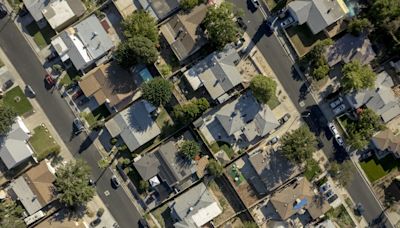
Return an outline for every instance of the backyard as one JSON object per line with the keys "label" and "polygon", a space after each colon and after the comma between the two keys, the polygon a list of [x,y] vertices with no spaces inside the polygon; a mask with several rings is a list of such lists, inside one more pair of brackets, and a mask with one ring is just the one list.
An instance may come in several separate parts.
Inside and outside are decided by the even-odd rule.
{"label": "backyard", "polygon": [[40,49],[42,49],[51,43],[51,39],[56,33],[51,29],[50,25],[45,25],[47,26],[41,29],[40,29],[35,21],[25,27],[29,35],[32,36],[35,42]]}
{"label": "backyard", "polygon": [[4,104],[8,105],[13,108],[16,113],[20,116],[23,116],[28,114],[32,112],[33,108],[31,104],[24,94],[23,90],[18,86],[17,86],[7,92],[3,98],[3,100]]}
{"label": "backyard", "polygon": [[338,227],[344,228],[351,227],[355,227],[355,225],[353,221],[343,205],[339,206],[340,207],[330,209],[326,214],[328,218],[329,218],[335,222],[340,226]]}
{"label": "backyard", "polygon": [[400,161],[397,159],[391,154],[390,154],[379,160],[376,156],[373,156],[368,160],[360,162],[360,165],[371,182],[372,183],[376,181],[389,173],[394,170],[398,169],[400,166]]}
{"label": "backyard", "polygon": [[222,214],[221,214],[215,218],[214,217],[214,222],[217,226],[222,224],[225,220],[232,216],[235,212],[233,208],[229,202],[227,197],[226,196],[226,191],[223,191],[219,185],[215,182],[214,181],[209,184],[209,188],[218,201],[223,210]]}
{"label": "backyard", "polygon": [[38,160],[40,161],[47,157],[51,154],[55,154],[59,153],[60,149],[60,147],[53,138],[44,124],[42,124],[34,129],[32,137],[29,140],[30,145],[31,145]]}
{"label": "backyard", "polygon": [[291,27],[286,30],[287,33],[290,38],[291,41],[295,47],[299,55],[299,57],[301,57],[308,53],[313,46],[315,45],[318,40],[322,40],[326,38],[326,36],[321,32],[315,35],[314,35],[308,27],[306,23],[305,24]]}

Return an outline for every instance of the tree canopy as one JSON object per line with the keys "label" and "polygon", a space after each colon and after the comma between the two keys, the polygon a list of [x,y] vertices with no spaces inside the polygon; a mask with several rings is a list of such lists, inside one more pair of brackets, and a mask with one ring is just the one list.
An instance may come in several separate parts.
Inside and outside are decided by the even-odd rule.
{"label": "tree canopy", "polygon": [[200,152],[200,147],[198,143],[192,140],[185,140],[180,146],[180,152],[186,159],[191,160],[195,158]]}
{"label": "tree canopy", "polygon": [[0,105],[0,135],[5,135],[10,131],[13,124],[17,115],[15,111],[10,107],[6,105]]}
{"label": "tree canopy", "polygon": [[224,48],[226,44],[236,41],[238,39],[238,35],[241,31],[234,19],[238,13],[234,9],[234,5],[227,2],[223,2],[220,6],[214,7],[209,7],[205,18],[203,22],[207,31],[208,36],[210,41],[214,44],[216,48],[220,49]]}
{"label": "tree canopy", "polygon": [[207,165],[207,169],[209,173],[213,176],[218,177],[222,175],[223,173],[223,168],[221,164],[217,161],[214,159],[210,159],[208,164]]}
{"label": "tree canopy", "polygon": [[160,77],[157,77],[143,84],[142,85],[141,87],[143,95],[142,95],[144,99],[148,101],[153,105],[157,107],[164,105],[169,102],[172,96],[172,90],[173,86],[172,83],[165,79]]}
{"label": "tree canopy", "polygon": [[116,51],[114,57],[118,64],[125,68],[128,68],[138,63],[149,64],[154,63],[157,59],[159,54],[157,49],[155,45],[152,41],[145,37],[141,36],[135,36],[123,42],[121,42]]}
{"label": "tree canopy", "polygon": [[181,122],[183,123],[187,123],[203,114],[210,106],[208,101],[204,98],[200,98],[187,103],[182,105],[177,104],[179,105],[174,106],[173,113],[175,118]]}
{"label": "tree canopy", "polygon": [[81,206],[85,204],[92,199],[95,194],[95,189],[89,185],[90,173],[90,169],[88,165],[82,160],[77,160],[75,161],[71,161],[57,169],[56,174],[55,172],[56,179],[54,184],[56,189],[57,195],[60,201],[68,207],[73,208],[77,206]]}
{"label": "tree canopy", "polygon": [[181,0],[180,3],[180,7],[184,10],[189,10],[200,4],[202,0]]}
{"label": "tree canopy", "polygon": [[348,32],[355,36],[359,36],[359,35],[367,30],[372,28],[372,25],[370,21],[366,18],[354,18],[356,19],[352,19],[348,25]]}
{"label": "tree canopy", "polygon": [[157,25],[157,23],[154,17],[150,15],[147,11],[140,10],[134,12],[130,15],[129,15],[127,19],[123,21],[122,25],[124,30],[124,33],[127,39],[136,37],[140,36],[145,37],[151,41],[155,44],[158,44],[159,40],[158,30]]}
{"label": "tree canopy", "polygon": [[294,162],[301,163],[307,160],[312,157],[312,153],[316,150],[316,145],[317,143],[315,135],[311,132],[307,126],[301,126],[301,127],[289,133],[284,134],[281,141],[281,148],[282,152],[289,160]]}
{"label": "tree canopy", "polygon": [[352,165],[350,160],[347,160],[342,163],[338,163],[335,161],[331,163],[330,162],[330,167],[328,171],[332,178],[334,178],[340,185],[344,187],[351,181],[353,177],[353,173],[355,172],[354,166]]}
{"label": "tree canopy", "polygon": [[250,88],[254,96],[260,102],[264,104],[265,104],[270,100],[272,96],[275,96],[277,84],[273,79],[262,75],[257,75],[251,80],[250,84]]}
{"label": "tree canopy", "polygon": [[347,142],[355,149],[361,149],[367,146],[371,138],[375,132],[382,130],[386,127],[382,124],[380,116],[379,116],[370,109],[364,109],[359,116],[359,118],[357,121],[348,123],[346,129],[349,136]]}
{"label": "tree canopy", "polygon": [[17,205],[14,201],[9,199],[5,199],[0,202],[0,227],[9,228],[22,228],[27,227],[22,219],[22,218],[24,210],[21,206]]}
{"label": "tree canopy", "polygon": [[326,40],[319,41],[315,44],[311,50],[306,56],[306,60],[309,62],[310,66],[310,72],[312,77],[316,80],[320,80],[326,77],[328,74],[330,70],[329,65],[328,67],[327,61],[324,55],[324,53],[327,47],[333,44],[333,41],[330,39],[324,39]]}
{"label": "tree canopy", "polygon": [[341,80],[341,84],[344,90],[348,92],[353,91],[358,91],[363,89],[372,88],[374,87],[376,79],[376,75],[369,66],[362,66],[359,61],[352,61],[346,64],[345,64],[343,68],[342,69],[343,76]]}

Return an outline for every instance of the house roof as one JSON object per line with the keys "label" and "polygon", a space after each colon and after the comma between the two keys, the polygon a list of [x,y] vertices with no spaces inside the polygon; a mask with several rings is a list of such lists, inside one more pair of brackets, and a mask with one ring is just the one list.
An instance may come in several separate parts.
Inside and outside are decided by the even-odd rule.
{"label": "house roof", "polygon": [[356,91],[346,95],[346,98],[353,107],[354,108],[358,108],[365,105],[379,115],[380,115],[384,122],[388,122],[400,114],[400,107],[399,100],[395,96],[394,92],[391,88],[394,84],[391,78],[385,70],[377,75],[377,78],[375,82],[375,89],[368,89],[360,91]]}
{"label": "house roof", "polygon": [[288,6],[289,9],[294,15],[297,19],[300,25],[306,23],[314,34],[316,34],[323,30],[330,25],[334,23],[340,19],[349,12],[349,11],[343,0],[297,0],[289,3]]}
{"label": "house roof", "polygon": [[23,176],[30,188],[32,192],[36,195],[38,200],[42,207],[48,204],[54,199],[53,194],[53,182],[55,181],[55,177],[53,173],[49,171],[48,164],[43,161],[36,166],[28,170]]}
{"label": "house roof", "polygon": [[200,27],[201,23],[205,17],[207,11],[207,7],[204,3],[192,9],[189,13],[181,12],[175,15],[166,23],[161,26],[160,30],[167,41],[170,45],[179,61],[183,60],[198,50],[206,44],[207,40],[204,35],[204,33]]}
{"label": "house roof", "polygon": [[151,15],[158,20],[162,20],[164,19],[176,10],[178,9],[179,5],[179,4],[178,0],[138,0],[139,3],[142,8],[143,9],[150,13],[150,15]]}
{"label": "house roof", "polygon": [[74,19],[78,19],[78,17],[82,16],[85,11],[85,7],[81,1],[71,0],[60,0],[58,1],[54,1],[47,5],[42,11],[43,16],[44,16],[50,25],[53,29],[57,29],[60,27],[65,26],[65,23],[70,22]]}
{"label": "house roof", "polygon": [[172,211],[172,216],[176,217],[177,221],[174,225],[174,227],[189,227],[187,228],[196,227],[200,227],[219,215],[223,212],[212,194],[207,190],[206,186],[202,183],[200,183],[179,196],[170,204]]}
{"label": "house roof", "polygon": [[133,76],[127,71],[123,69],[114,62],[109,62],[111,63],[104,64],[94,69],[89,72],[79,81],[79,85],[86,97],[90,97],[93,96],[99,105],[103,104],[106,102],[110,107],[114,107],[115,109],[120,110],[124,108],[131,103],[136,89],[135,81]]}
{"label": "house roof", "polygon": [[237,132],[241,131],[245,134],[249,141],[253,139],[257,136],[264,136],[274,129],[279,126],[279,123],[270,109],[267,105],[260,105],[251,93],[252,92],[247,92],[237,99],[227,104],[220,109],[215,115],[216,118],[222,126],[228,135],[232,135]]}
{"label": "house roof", "polygon": [[22,204],[30,216],[36,212],[41,209],[43,205],[41,205],[37,196],[31,189],[27,182],[24,178],[25,177],[21,176],[11,182],[10,184],[12,192],[13,192],[18,199]]}
{"label": "house roof", "polygon": [[[113,43],[101,24],[98,18],[94,14],[79,23],[73,27],[68,28],[59,34],[67,49],[66,53],[61,53],[64,55],[68,55],[74,65],[76,69],[81,70],[85,68],[89,64],[102,57],[114,46]],[[53,46],[57,49],[61,45],[52,42]]]}
{"label": "house roof", "polygon": [[306,178],[303,178],[294,184],[289,186],[278,192],[273,195],[270,200],[274,207],[283,220],[287,219],[298,212],[303,209],[307,210],[313,219],[317,218],[329,210],[330,206],[323,198],[319,199],[313,192],[312,185],[308,182]]}
{"label": "house roof", "polygon": [[130,151],[134,151],[142,145],[148,142],[157,136],[161,133],[161,131],[156,122],[152,117],[150,113],[156,109],[145,100],[140,101],[136,102],[116,115],[105,124],[112,137],[121,136]]}
{"label": "house roof", "polygon": [[372,141],[376,148],[382,151],[387,150],[388,150],[399,155],[400,157],[400,135],[395,136],[391,130],[390,129],[386,129],[377,133],[372,137]]}
{"label": "house roof", "polygon": [[29,145],[27,144],[27,140],[30,138],[29,133],[30,133],[20,117],[17,117],[14,124],[12,126],[12,130],[5,136],[0,136],[0,157],[9,170],[10,169],[17,165],[21,162],[32,156],[33,152]]}
{"label": "house roof", "polygon": [[[232,46],[228,45],[223,51],[213,53],[208,56],[195,65],[185,73],[185,77],[190,81],[194,80],[191,78],[199,78],[202,85],[204,85],[206,89],[210,95],[214,100],[221,96],[234,87],[241,83],[243,79],[240,73],[236,67],[236,63],[240,60],[240,58],[236,50]],[[200,85],[198,81],[192,85],[194,85],[193,89],[197,89]]]}
{"label": "house roof", "polygon": [[370,63],[374,59],[376,55],[372,47],[372,45],[366,34],[358,36],[353,36],[352,34],[348,33],[341,38],[336,41],[333,45],[329,47],[325,53],[325,56],[328,62],[328,65],[331,67],[343,61],[345,63],[355,60],[359,61],[362,65],[366,65]]}
{"label": "house roof", "polygon": [[148,180],[155,176],[159,173],[159,169],[160,163],[156,156],[155,157],[155,153],[148,153],[140,159],[138,161],[134,162],[134,165],[139,174],[142,178],[144,180]]}
{"label": "house roof", "polygon": [[23,0],[24,5],[36,22],[37,22],[44,18],[43,17],[42,11],[45,7],[50,1],[51,0]]}

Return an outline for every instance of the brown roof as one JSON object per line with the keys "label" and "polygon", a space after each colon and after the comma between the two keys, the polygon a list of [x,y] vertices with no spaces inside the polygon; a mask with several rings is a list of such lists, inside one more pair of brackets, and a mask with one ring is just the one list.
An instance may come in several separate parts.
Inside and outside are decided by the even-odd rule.
{"label": "brown roof", "polygon": [[104,104],[108,99],[110,107],[114,107],[120,110],[129,105],[132,100],[132,98],[137,87],[134,80],[134,76],[127,71],[118,66],[116,63],[111,62],[100,66],[87,73],[87,74],[79,83],[79,85],[85,95],[85,96],[89,97],[93,96],[99,105]]}
{"label": "brown roof", "polygon": [[373,136],[372,140],[376,148],[383,151],[388,150],[394,153],[396,153],[400,155],[400,135],[395,136],[391,130],[387,129],[379,132]]}
{"label": "brown roof", "polygon": [[[317,196],[313,191],[312,187],[310,183],[305,177],[300,180],[292,185],[285,188],[279,192],[275,193],[271,199],[271,202],[282,219],[285,220],[297,213],[301,209],[306,209],[313,219],[317,218],[329,210],[330,206],[323,198]],[[295,208],[297,203],[301,202],[306,204],[300,208]]]}
{"label": "brown roof", "polygon": [[33,193],[37,196],[38,200],[42,206],[46,205],[52,201],[53,199],[53,183],[55,180],[55,176],[50,172],[46,163],[46,162],[43,161],[36,166],[30,169],[23,175],[26,181]]}

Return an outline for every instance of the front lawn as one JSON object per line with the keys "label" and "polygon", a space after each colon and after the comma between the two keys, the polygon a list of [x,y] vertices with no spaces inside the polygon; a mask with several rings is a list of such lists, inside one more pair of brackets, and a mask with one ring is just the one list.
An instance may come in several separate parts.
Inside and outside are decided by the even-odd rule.
{"label": "front lawn", "polygon": [[308,53],[318,40],[322,40],[326,38],[328,38],[322,33],[324,32],[317,33],[319,34],[314,35],[309,28],[306,23],[302,25],[293,26],[289,28],[286,29],[287,33],[296,49],[300,57],[301,57]]}
{"label": "front lawn", "polygon": [[73,67],[71,67],[66,70],[66,73],[61,80],[60,83],[66,87],[67,89],[73,82],[78,80],[80,76],[78,71]]}
{"label": "front lawn", "polygon": [[343,205],[339,206],[340,207],[330,209],[326,214],[328,218],[329,218],[335,222],[340,226],[338,227],[344,228],[351,227],[355,227],[355,225],[353,221]]}
{"label": "front lawn", "polygon": [[379,160],[376,156],[371,157],[370,159],[362,162],[360,162],[360,165],[364,171],[368,178],[372,183],[386,175],[392,171],[399,168],[400,166],[400,161],[397,159],[391,154],[390,154],[385,157]]}
{"label": "front lawn", "polygon": [[52,154],[58,154],[60,151],[60,146],[58,145],[45,126],[40,125],[33,130],[33,134],[31,138],[29,140],[30,145],[31,145],[38,160],[40,161]]}
{"label": "front lawn", "polygon": [[32,36],[35,42],[40,49],[42,49],[51,43],[51,39],[56,33],[51,29],[50,25],[48,25],[45,27],[41,29],[40,29],[35,21],[25,27],[29,35]]}
{"label": "front lawn", "polygon": [[32,112],[33,108],[31,104],[24,94],[23,90],[18,86],[10,90],[6,93],[3,99],[4,104],[11,106],[14,110],[19,116],[23,116],[28,113]]}
{"label": "front lawn", "polygon": [[103,104],[98,107],[91,112],[89,113],[85,113],[84,116],[85,119],[88,123],[90,127],[98,121],[109,116],[111,114],[105,105],[106,104]]}
{"label": "front lawn", "polygon": [[280,103],[277,96],[275,95],[273,95],[267,103],[267,104],[270,108],[271,110],[275,109],[279,104],[280,106]]}

